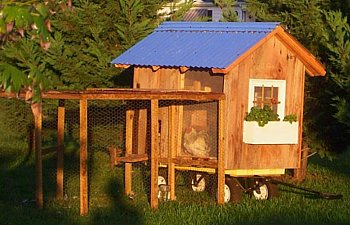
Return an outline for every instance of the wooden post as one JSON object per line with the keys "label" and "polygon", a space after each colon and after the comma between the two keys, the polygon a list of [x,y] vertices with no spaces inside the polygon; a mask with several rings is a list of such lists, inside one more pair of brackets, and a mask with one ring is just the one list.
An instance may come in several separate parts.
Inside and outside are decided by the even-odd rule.
{"label": "wooden post", "polygon": [[[125,137],[126,145],[125,143],[126,150],[125,155],[126,157],[131,154],[132,154],[133,134],[133,133],[134,111],[131,110],[127,110],[126,115],[126,139]],[[124,176],[125,182],[125,194],[128,195],[132,194],[132,163],[125,163],[125,178]]]}
{"label": "wooden post", "polygon": [[88,170],[87,165],[88,161],[87,144],[87,99],[81,99],[80,102],[80,215],[87,215],[88,213]]}
{"label": "wooden post", "polygon": [[159,150],[158,135],[158,100],[151,100],[151,153],[151,191],[150,202],[151,208],[158,208],[158,154]]}
{"label": "wooden post", "polygon": [[38,113],[36,116],[34,113],[35,132],[34,130],[35,142],[35,163],[36,183],[36,197],[37,207],[40,209],[44,208],[43,207],[43,190],[42,169],[42,150],[41,146],[42,136],[42,113]]}
{"label": "wooden post", "polygon": [[57,142],[58,146],[57,151],[57,164],[56,185],[57,183],[56,198],[58,199],[63,199],[64,173],[63,167],[64,163],[64,133],[65,113],[65,101],[63,100],[59,100],[58,112],[57,133]]}
{"label": "wooden post", "polygon": [[301,157],[300,168],[296,169],[294,169],[294,172],[293,177],[298,181],[304,181],[306,177],[307,170],[308,152],[309,148],[305,148],[301,150]]}
{"label": "wooden post", "polygon": [[[181,155],[182,153],[182,139],[183,125],[184,111],[184,107],[183,105],[179,105],[177,108],[178,112],[177,113],[178,118],[177,119],[177,148],[175,148],[179,151],[178,154]],[[180,85],[179,86],[181,90],[185,90],[185,73],[181,73],[179,77],[179,81]]]}
{"label": "wooden post", "polygon": [[170,109],[169,116],[169,142],[168,163],[168,184],[170,187],[170,200],[175,200],[175,165],[173,162],[173,158],[175,157],[176,143],[176,106],[173,105],[168,108]]}
{"label": "wooden post", "polygon": [[217,203],[219,204],[223,204],[224,202],[224,195],[225,175],[225,161],[224,163],[225,145],[224,139],[225,129],[225,101],[223,100],[219,100],[218,111],[218,167],[217,171],[218,179],[218,194]]}
{"label": "wooden post", "polygon": [[[304,148],[302,140],[303,122],[302,124],[303,118],[303,107],[301,107],[300,112],[298,116],[299,130],[299,137],[298,150],[300,153],[300,159],[299,168],[293,170],[293,178],[297,180],[298,181],[304,181],[306,177],[307,168],[308,156],[308,152],[309,148]],[[302,93],[300,97],[301,105],[304,105],[304,93],[305,81],[305,77],[303,77],[301,87],[301,93]],[[302,72],[303,76],[305,76],[304,72],[303,74]]]}

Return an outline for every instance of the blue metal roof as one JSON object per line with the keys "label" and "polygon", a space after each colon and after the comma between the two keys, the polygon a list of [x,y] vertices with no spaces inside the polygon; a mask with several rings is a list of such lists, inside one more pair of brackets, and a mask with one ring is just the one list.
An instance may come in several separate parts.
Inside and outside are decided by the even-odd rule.
{"label": "blue metal roof", "polygon": [[226,22],[164,22],[152,33],[112,61],[112,64],[120,64],[142,66],[150,66],[177,67],[182,66],[204,68],[215,68],[224,69],[237,59],[240,56],[256,44],[278,26],[279,23],[271,22]]}

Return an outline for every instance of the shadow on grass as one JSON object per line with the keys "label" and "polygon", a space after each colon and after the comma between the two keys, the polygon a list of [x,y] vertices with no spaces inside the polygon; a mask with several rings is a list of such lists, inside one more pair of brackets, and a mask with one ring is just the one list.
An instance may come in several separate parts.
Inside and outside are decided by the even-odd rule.
{"label": "shadow on grass", "polygon": [[[6,168],[2,167],[0,170],[0,213],[0,224],[9,224],[13,225],[22,224],[74,224],[70,217],[65,217],[58,209],[45,208],[41,210],[36,209],[35,194],[35,169],[33,164],[26,161],[22,161],[19,156],[16,160],[21,161],[14,168]],[[1,157],[2,163],[9,165],[15,163],[16,159],[12,157]],[[3,149],[0,149],[1,153],[3,153]]]}
{"label": "shadow on grass", "polygon": [[98,224],[127,224],[131,225],[132,224],[136,224],[140,225],[144,224],[144,219],[142,214],[138,211],[136,207],[132,205],[130,201],[123,193],[123,188],[119,182],[114,179],[110,179],[108,182],[107,191],[108,198],[111,200],[109,208],[104,207],[92,209],[91,214],[91,218],[90,223],[91,225]]}
{"label": "shadow on grass", "polygon": [[[69,195],[63,200],[55,200],[55,173],[56,159],[54,155],[43,158],[43,165],[44,209],[41,210],[37,209],[35,199],[35,167],[33,161],[33,157],[28,157],[21,151],[14,149],[5,149],[0,148],[1,167],[0,168],[0,224],[9,224],[14,225],[21,224],[25,225],[32,224],[40,225],[41,224],[137,224],[143,224],[143,217],[132,204],[134,204],[123,193],[123,186],[115,176],[110,176],[102,175],[104,180],[103,189],[98,192],[99,198],[92,201],[95,203],[103,200],[102,207],[95,204],[90,206],[90,210],[88,216],[82,218],[79,214],[79,171],[75,164],[79,162],[75,157],[65,161],[65,171],[71,171],[70,178],[66,180],[67,184],[64,186],[74,183],[70,190],[64,190]],[[92,178],[89,182],[95,182]],[[107,172],[113,173],[113,170]],[[89,195],[97,195],[95,193]]]}
{"label": "shadow on grass", "polygon": [[350,176],[350,150],[349,150],[345,152],[335,156],[336,157],[332,160],[331,160],[327,158],[321,158],[321,157],[317,155],[312,157],[307,162],[311,165],[320,166],[328,169],[339,174],[343,174],[348,176],[349,178]]}

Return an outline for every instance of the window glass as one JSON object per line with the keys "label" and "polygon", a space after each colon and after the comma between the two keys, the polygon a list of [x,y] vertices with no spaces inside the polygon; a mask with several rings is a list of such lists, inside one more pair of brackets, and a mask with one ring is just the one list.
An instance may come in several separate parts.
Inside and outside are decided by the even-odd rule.
{"label": "window glass", "polygon": [[265,86],[254,86],[254,101],[253,99],[254,107],[264,108],[262,107],[267,106],[269,106],[276,114],[277,112],[277,104],[279,104],[280,103],[278,99],[278,87],[272,87],[274,86],[269,87]]}

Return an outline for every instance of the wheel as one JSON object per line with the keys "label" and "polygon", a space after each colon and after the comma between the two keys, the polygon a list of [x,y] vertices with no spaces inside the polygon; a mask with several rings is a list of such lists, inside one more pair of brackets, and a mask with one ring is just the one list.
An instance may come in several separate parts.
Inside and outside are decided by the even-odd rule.
{"label": "wheel", "polygon": [[252,193],[256,200],[267,200],[277,196],[278,194],[278,186],[269,182],[260,183],[258,182]]}
{"label": "wheel", "polygon": [[207,184],[205,176],[202,174],[194,174],[193,178],[191,180],[191,187],[193,191],[198,192],[203,192],[206,188],[206,182]]}
{"label": "wheel", "polygon": [[165,177],[161,175],[158,175],[158,186],[163,185],[167,185],[167,181]]}
{"label": "wheel", "polygon": [[161,185],[167,185],[167,170],[163,168],[161,168],[160,170],[159,168],[158,175],[158,186]]}
{"label": "wheel", "polygon": [[166,201],[170,200],[170,195],[169,186],[167,184],[167,180],[166,171],[160,170],[158,176],[158,199],[162,201]]}
{"label": "wheel", "polygon": [[234,178],[228,177],[226,179],[225,177],[224,194],[224,203],[235,203],[240,202],[242,196],[243,190],[238,180]]}

